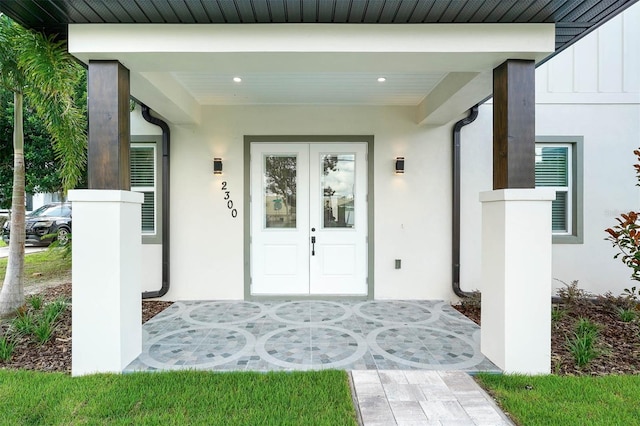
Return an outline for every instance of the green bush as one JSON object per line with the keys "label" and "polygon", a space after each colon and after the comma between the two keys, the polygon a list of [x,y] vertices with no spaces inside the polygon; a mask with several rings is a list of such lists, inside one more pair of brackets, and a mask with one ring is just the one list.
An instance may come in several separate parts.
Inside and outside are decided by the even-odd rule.
{"label": "green bush", "polygon": [[553,305],[551,314],[552,322],[558,322],[562,320],[565,316],[566,314],[566,310],[562,309],[561,307],[557,305]]}
{"label": "green bush", "polygon": [[55,322],[60,315],[67,307],[67,302],[62,299],[56,299],[56,300],[45,305],[42,312],[42,316],[47,322],[51,323]]}
{"label": "green bush", "polygon": [[27,301],[30,306],[35,310],[40,310],[42,307],[43,303],[43,299],[41,295],[33,295],[29,297],[28,297]]}
{"label": "green bush", "polygon": [[599,354],[595,347],[595,343],[598,336],[598,325],[586,318],[579,318],[579,319],[576,325],[574,334],[571,339],[567,339],[566,346],[572,355],[578,367],[582,367],[586,365],[592,360],[596,358]]}
{"label": "green bush", "polygon": [[61,297],[52,302],[44,304],[41,296],[33,296],[28,299],[31,310],[26,306],[24,306],[18,310],[17,315],[10,323],[10,329],[15,333],[25,336],[32,336],[33,340],[42,346],[51,339],[56,326],[56,322],[67,307],[69,303]]}
{"label": "green bush", "polygon": [[30,335],[33,331],[36,324],[34,316],[31,312],[27,311],[18,314],[11,322],[10,328],[19,334],[24,335]]}
{"label": "green bush", "polygon": [[5,335],[0,337],[0,361],[6,362],[10,360],[16,345],[15,340],[11,336]]}
{"label": "green bush", "polygon": [[633,321],[636,317],[637,316],[636,311],[632,309],[622,308],[618,308],[617,311],[620,320],[624,322],[629,322]]}
{"label": "green bush", "polygon": [[[618,252],[614,255],[614,259],[618,258],[627,266],[632,270],[631,277],[632,280],[640,281],[640,226],[637,222],[640,216],[639,212],[631,211],[625,214],[621,214],[616,220],[618,224],[611,228],[604,229],[609,235],[604,239],[611,242],[614,248],[617,248]],[[639,162],[633,165],[636,170],[636,177],[640,183],[640,148],[633,151]],[[636,186],[640,186],[639,182]]]}
{"label": "green bush", "polygon": [[35,340],[38,344],[42,345],[48,342],[51,338],[53,334],[54,328],[53,323],[48,321],[42,315],[39,319],[33,330],[33,336]]}

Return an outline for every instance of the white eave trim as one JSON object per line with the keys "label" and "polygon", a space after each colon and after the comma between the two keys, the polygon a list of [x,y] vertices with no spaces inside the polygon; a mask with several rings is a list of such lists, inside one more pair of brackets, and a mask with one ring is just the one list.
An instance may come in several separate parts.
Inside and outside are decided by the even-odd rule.
{"label": "white eave trim", "polygon": [[70,24],[69,29],[69,51],[73,54],[119,52],[218,52],[411,52],[415,53],[514,52],[553,52],[555,47],[555,24],[391,24],[387,25],[365,24],[256,24],[249,25],[193,24]]}

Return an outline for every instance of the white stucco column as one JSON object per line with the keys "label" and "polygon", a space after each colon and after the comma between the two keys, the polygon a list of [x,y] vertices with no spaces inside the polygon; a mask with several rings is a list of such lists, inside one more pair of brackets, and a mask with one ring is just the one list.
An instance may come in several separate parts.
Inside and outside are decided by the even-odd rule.
{"label": "white stucco column", "polygon": [[118,190],[70,190],[68,198],[72,201],[73,217],[72,278],[72,372],[73,376],[100,372],[120,372],[141,353],[141,206],[144,194]]}
{"label": "white stucco column", "polygon": [[482,286],[481,349],[484,355],[507,373],[546,374],[550,373],[551,325],[552,238],[551,231],[551,201],[556,198],[554,191],[549,189],[504,189],[480,193],[482,212]]}

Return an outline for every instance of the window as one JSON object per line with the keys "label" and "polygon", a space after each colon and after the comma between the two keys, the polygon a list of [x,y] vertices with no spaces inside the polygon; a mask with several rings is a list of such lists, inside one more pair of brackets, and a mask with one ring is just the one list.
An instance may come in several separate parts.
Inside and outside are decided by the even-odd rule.
{"label": "window", "polygon": [[156,145],[151,143],[140,144],[135,143],[131,145],[130,155],[131,175],[131,191],[140,192],[144,194],[144,201],[142,205],[142,235],[156,235],[157,226],[156,183]]}
{"label": "window", "polygon": [[556,193],[556,198],[552,203],[552,230],[554,243],[582,243],[582,137],[537,137],[535,153],[535,177],[536,187],[542,187],[554,189]]}

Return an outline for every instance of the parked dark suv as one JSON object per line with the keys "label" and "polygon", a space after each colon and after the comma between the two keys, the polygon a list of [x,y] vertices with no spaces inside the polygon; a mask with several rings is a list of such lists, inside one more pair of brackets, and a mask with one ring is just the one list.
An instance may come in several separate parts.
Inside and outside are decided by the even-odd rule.
{"label": "parked dark suv", "polygon": [[[71,222],[72,212],[70,203],[50,203],[42,206],[26,216],[26,244],[37,245],[48,245],[56,239],[63,245],[69,241],[69,235],[71,232]],[[2,231],[4,241],[8,244],[10,237],[10,223],[8,220],[4,225]]]}

